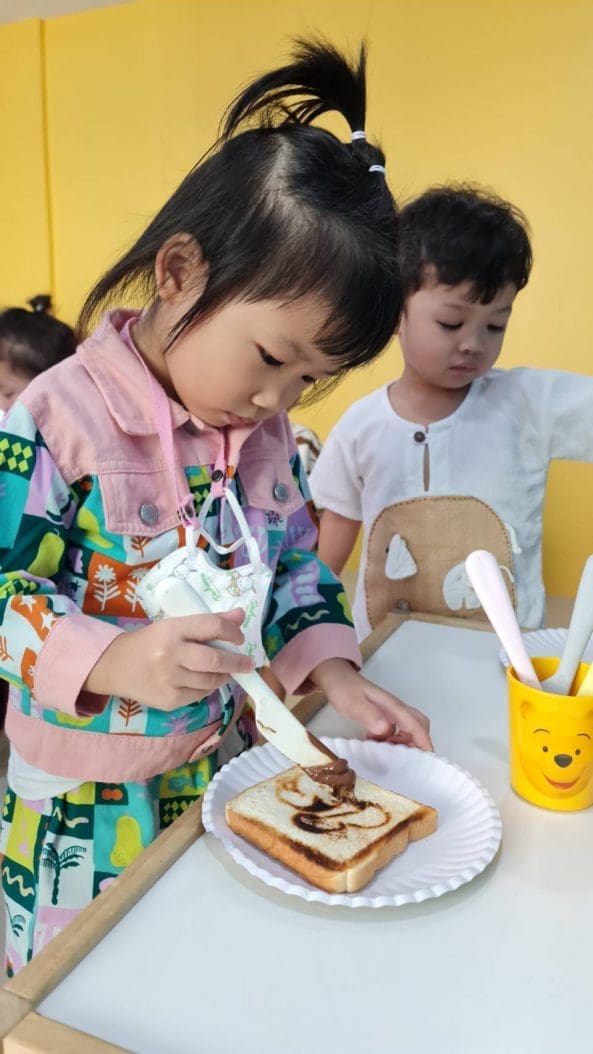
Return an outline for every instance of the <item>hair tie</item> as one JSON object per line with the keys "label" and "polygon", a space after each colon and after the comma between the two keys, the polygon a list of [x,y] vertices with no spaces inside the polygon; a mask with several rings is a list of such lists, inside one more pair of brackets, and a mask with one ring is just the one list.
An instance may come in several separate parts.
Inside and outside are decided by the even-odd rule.
{"label": "hair tie", "polygon": [[[366,141],[366,132],[363,130],[354,130],[351,134],[351,138],[353,143],[357,141]],[[372,173],[377,172],[385,175],[386,171],[385,166],[377,164],[369,165],[368,171]]]}

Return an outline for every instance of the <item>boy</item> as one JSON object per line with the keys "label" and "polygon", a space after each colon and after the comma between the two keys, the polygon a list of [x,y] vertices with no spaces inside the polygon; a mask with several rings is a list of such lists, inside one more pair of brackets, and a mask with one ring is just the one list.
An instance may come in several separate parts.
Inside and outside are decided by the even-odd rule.
{"label": "boy", "polygon": [[315,502],[323,511],[318,554],[337,573],[341,572],[363,523],[363,549],[353,613],[360,639],[392,608],[483,618],[479,603],[465,575],[464,559],[472,549],[492,550],[506,575],[521,626],[538,627],[543,623],[545,598],[541,572],[542,509],[549,463],[553,458],[593,461],[593,378],[558,371],[526,369],[494,370],[516,295],[528,282],[532,258],[526,220],[511,204],[473,187],[434,187],[404,207],[401,213],[401,265],[405,300],[399,335],[405,365],[401,377],[354,404],[333,429],[309,480]]}

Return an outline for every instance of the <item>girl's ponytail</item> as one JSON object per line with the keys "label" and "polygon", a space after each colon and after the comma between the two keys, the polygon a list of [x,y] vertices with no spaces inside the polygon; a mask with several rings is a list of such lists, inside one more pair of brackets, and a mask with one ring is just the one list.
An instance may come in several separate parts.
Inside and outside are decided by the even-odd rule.
{"label": "girl's ponytail", "polygon": [[342,115],[350,128],[351,141],[348,145],[354,155],[367,170],[370,164],[385,167],[385,157],[380,149],[369,144],[366,137],[366,44],[361,45],[356,63],[349,63],[341,53],[328,42],[298,39],[295,43],[292,62],[252,81],[227,108],[220,129],[220,142],[226,141],[249,126],[267,130],[284,129],[291,124],[308,125],[325,113],[336,112]]}
{"label": "girl's ponytail", "polygon": [[352,131],[364,130],[366,117],[366,46],[361,45],[357,65],[351,65],[331,44],[324,42],[310,42],[300,39],[295,42],[292,63],[264,75],[250,83],[228,107],[221,126],[221,139],[228,139],[238,131],[243,123],[259,117],[260,127],[277,127],[293,121],[303,124],[310,124],[324,113],[335,111],[343,115]]}

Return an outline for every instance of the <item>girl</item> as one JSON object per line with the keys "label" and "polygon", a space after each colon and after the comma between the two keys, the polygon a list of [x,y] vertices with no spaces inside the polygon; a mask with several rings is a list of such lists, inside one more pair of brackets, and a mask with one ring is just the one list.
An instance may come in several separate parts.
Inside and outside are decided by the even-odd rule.
{"label": "girl", "polygon": [[[74,333],[69,326],[47,314],[51,309],[51,298],[44,294],[38,294],[28,301],[33,311],[17,307],[7,309],[0,313],[0,422],[7,410],[35,376],[72,354],[75,350]],[[7,701],[7,683],[0,679],[0,729],[4,724]]]}
{"label": "girl", "polygon": [[[0,533],[2,674],[13,682],[6,728],[12,743],[2,839],[9,973],[21,967],[204,790],[216,767],[217,749],[235,724],[251,743],[240,691],[227,683],[234,673],[254,668],[249,655],[221,652],[208,645],[217,638],[241,645],[244,609],[148,623],[138,595],[147,569],[183,545],[187,523],[238,597],[247,558],[263,559],[273,580],[263,614],[262,640],[274,671],[289,693],[317,684],[340,713],[362,721],[370,735],[430,748],[427,719],[356,673],[360,658],[342,586],[313,553],[316,535],[286,410],[314,387],[323,390],[345,372],[376,357],[396,330],[401,298],[396,262],[396,207],[385,183],[383,154],[365,141],[365,54],[354,69],[330,46],[299,44],[293,63],[250,83],[226,114],[219,144],[188,176],[126,255],[94,286],[83,308],[79,326],[86,331],[96,311],[130,290],[147,292],[145,311],[113,310],[81,345],[75,357],[34,382],[6,419],[0,445],[3,498]],[[338,110],[354,131],[350,144],[310,125],[314,116]],[[223,589],[211,587],[213,602]]]}
{"label": "girl", "polygon": [[70,327],[47,313],[51,308],[50,296],[38,295],[30,300],[32,311],[17,307],[7,309],[0,313],[0,419],[33,378],[75,352],[74,333]]}

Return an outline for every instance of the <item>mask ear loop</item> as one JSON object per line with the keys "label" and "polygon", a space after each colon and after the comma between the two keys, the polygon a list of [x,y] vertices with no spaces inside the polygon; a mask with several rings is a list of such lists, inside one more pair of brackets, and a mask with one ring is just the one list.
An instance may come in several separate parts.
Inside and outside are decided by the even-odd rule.
{"label": "mask ear loop", "polygon": [[204,522],[212,504],[215,499],[211,491],[204,502],[196,521],[198,531],[215,550],[222,556],[236,551],[241,545],[245,545],[251,562],[256,572],[260,573],[262,569],[262,564],[260,551],[256,541],[251,532],[245,517],[236,497],[230,489],[224,488],[224,495],[242,533],[241,537],[229,546],[219,545],[206,529]]}

